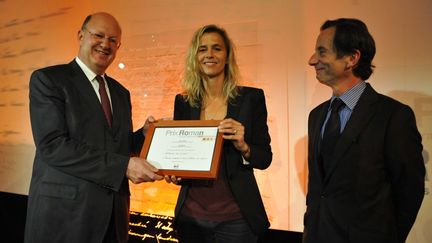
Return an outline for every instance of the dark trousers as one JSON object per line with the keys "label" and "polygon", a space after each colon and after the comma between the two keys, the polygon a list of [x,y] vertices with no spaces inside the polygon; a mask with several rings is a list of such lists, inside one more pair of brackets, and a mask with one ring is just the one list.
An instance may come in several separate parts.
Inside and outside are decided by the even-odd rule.
{"label": "dark trousers", "polygon": [[112,212],[110,220],[109,225],[104,237],[103,243],[119,243],[119,242],[116,235],[115,226],[114,212]]}
{"label": "dark trousers", "polygon": [[182,216],[179,216],[177,223],[177,230],[180,243],[257,243],[258,238],[251,230],[247,222],[243,219],[234,220],[230,221],[218,222],[202,220],[199,220]]}

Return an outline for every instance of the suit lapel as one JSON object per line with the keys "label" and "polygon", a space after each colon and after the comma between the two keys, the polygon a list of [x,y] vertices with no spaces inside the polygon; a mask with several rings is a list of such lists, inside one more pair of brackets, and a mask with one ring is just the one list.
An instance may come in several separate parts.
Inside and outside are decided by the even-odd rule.
{"label": "suit lapel", "polygon": [[100,124],[104,124],[104,125],[108,130],[108,124],[104,115],[104,111],[92,85],[79,66],[74,60],[69,64],[72,69],[70,77],[70,81],[77,89],[81,95],[81,97],[84,102],[89,109],[95,112],[98,117]]}
{"label": "suit lapel", "polygon": [[376,103],[378,99],[378,94],[368,83],[364,92],[361,96],[349,120],[336,145],[334,155],[334,159],[335,163],[333,163],[328,172],[325,179],[325,184],[327,183],[341,159],[341,158],[350,147],[352,144],[357,142],[358,137],[363,130],[370,121],[375,114],[375,108],[374,103]]}
{"label": "suit lapel", "polygon": [[311,162],[312,160],[316,166],[313,166],[313,170],[314,169],[316,174],[320,176],[322,182],[324,180],[323,175],[323,173],[322,162],[320,158],[321,136],[321,128],[326,116],[328,108],[330,104],[330,101],[327,101],[327,102],[323,104],[321,109],[318,111],[317,115],[317,119],[312,119],[316,121],[315,122],[312,126],[312,130],[310,134],[314,134],[314,137],[312,137],[312,141],[311,148],[315,150],[312,154],[314,156],[311,158]]}
{"label": "suit lapel", "polygon": [[[248,118],[244,117],[240,117],[240,110],[244,102],[244,98],[241,88],[239,94],[232,102],[228,102],[227,107],[227,113],[226,118],[231,118],[242,123],[246,119]],[[231,141],[227,140],[223,142],[229,144],[229,146],[224,146],[224,149],[228,150],[227,151],[223,156],[225,156],[225,161],[236,161],[237,159],[241,160],[241,156],[237,152],[233,152],[234,146],[233,146]],[[227,163],[225,162],[225,172],[228,177],[233,176],[231,175],[235,174],[238,169],[238,167],[236,163]]]}
{"label": "suit lapel", "polygon": [[110,94],[113,113],[112,130],[113,134],[116,134],[120,128],[121,118],[123,115],[125,107],[121,106],[124,105],[121,103],[122,101],[117,89],[114,88],[113,84],[113,80],[109,76],[105,75],[105,79],[106,79]]}
{"label": "suit lapel", "polygon": [[226,118],[231,118],[235,120],[239,121],[239,112],[240,108],[242,105],[243,101],[243,97],[240,91],[240,95],[237,96],[232,102],[228,102],[227,109],[227,113]]}

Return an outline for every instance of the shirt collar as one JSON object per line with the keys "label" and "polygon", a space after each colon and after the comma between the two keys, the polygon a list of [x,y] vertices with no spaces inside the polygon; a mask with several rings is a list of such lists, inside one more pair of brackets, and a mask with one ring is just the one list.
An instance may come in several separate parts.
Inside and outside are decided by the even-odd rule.
{"label": "shirt collar", "polygon": [[366,87],[366,82],[362,81],[338,97],[332,96],[331,101],[332,103],[335,98],[340,98],[344,103],[350,110],[353,110],[365,89]]}
{"label": "shirt collar", "polygon": [[[85,63],[80,60],[79,57],[76,57],[75,60],[82,70],[87,78],[88,78],[88,80],[92,82],[95,78],[97,75],[89,68],[88,67]],[[104,74],[102,75],[101,75],[105,80]]]}

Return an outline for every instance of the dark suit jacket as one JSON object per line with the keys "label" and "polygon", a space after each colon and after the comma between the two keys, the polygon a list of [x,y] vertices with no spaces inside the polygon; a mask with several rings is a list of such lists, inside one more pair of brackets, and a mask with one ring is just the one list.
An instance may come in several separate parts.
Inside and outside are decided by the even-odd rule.
{"label": "dark suit jacket", "polygon": [[341,242],[360,243],[387,243],[404,242],[415,220],[424,195],[424,182],[425,168],[423,163],[421,137],[417,129],[413,111],[407,106],[386,96],[377,93],[368,83],[365,91],[361,96],[350,118],[335,147],[334,163],[324,179],[320,171],[318,145],[320,138],[320,130],[329,105],[329,101],[323,103],[311,111],[309,118],[309,179],[307,199],[307,209],[304,219],[304,242],[309,243],[326,242],[337,243]]}
{"label": "dark suit jacket", "polygon": [[[226,173],[229,186],[245,220],[250,224],[251,228],[256,234],[260,234],[270,226],[253,172],[254,168],[261,169],[265,169],[270,165],[272,158],[267,122],[267,112],[263,90],[249,87],[241,87],[240,94],[233,102],[228,104],[227,118],[231,118],[240,122],[245,128],[245,141],[249,144],[251,155],[249,161],[250,165],[244,165],[241,154],[229,141],[225,141],[228,145],[224,145],[224,153],[226,164]],[[189,105],[185,100],[183,96],[179,94],[175,99],[174,120],[200,120],[200,107],[194,108]],[[178,216],[186,197],[189,186],[187,182],[181,187],[174,215]]]}
{"label": "dark suit jacket", "polygon": [[129,193],[128,181],[125,175],[130,154],[142,145],[143,138],[141,130],[133,135],[132,128],[130,94],[124,87],[112,78],[105,77],[110,91],[113,110],[112,130],[108,126],[100,102],[91,84],[76,62],[72,61],[68,64],[49,67],[35,71],[30,79],[30,117],[36,149],[29,195],[25,242],[72,242],[102,242],[112,214],[114,214],[116,225],[115,229],[121,242],[126,242],[129,218]]}

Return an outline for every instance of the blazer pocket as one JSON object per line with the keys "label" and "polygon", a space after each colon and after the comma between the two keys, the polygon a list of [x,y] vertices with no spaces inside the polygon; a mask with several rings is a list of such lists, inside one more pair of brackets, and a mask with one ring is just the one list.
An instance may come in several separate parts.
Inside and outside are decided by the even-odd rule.
{"label": "blazer pocket", "polygon": [[44,196],[58,198],[74,200],[77,196],[78,190],[77,186],[55,183],[46,182],[42,182],[40,190],[40,195]]}

